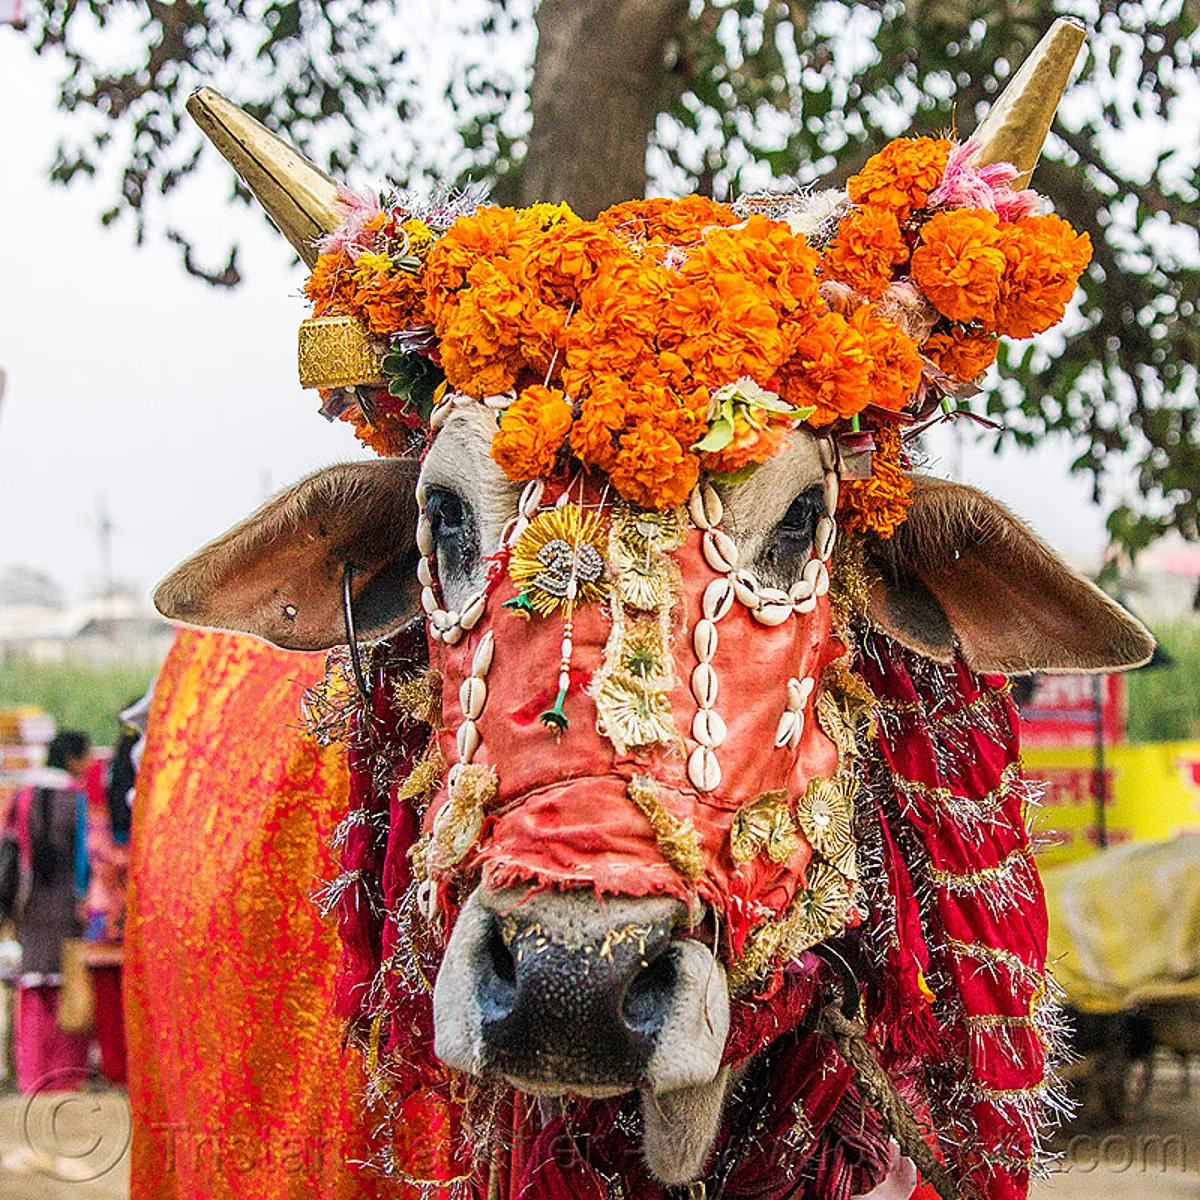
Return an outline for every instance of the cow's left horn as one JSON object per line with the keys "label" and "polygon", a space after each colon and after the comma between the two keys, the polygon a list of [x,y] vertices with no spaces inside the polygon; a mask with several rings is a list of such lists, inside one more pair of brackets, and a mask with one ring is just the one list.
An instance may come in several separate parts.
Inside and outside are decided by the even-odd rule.
{"label": "cow's left horn", "polygon": [[1012,163],[1020,172],[1011,185],[1015,191],[1028,185],[1086,35],[1082,23],[1070,18],[1059,18],[1053,24],[1009,83],[971,139],[981,146],[974,162],[980,166],[1001,162]]}
{"label": "cow's left horn", "polygon": [[187,110],[223,157],[227,159],[307,265],[312,268],[318,259],[317,239],[335,229],[340,218],[337,202],[338,184],[305,157],[216,90],[205,87],[193,94],[186,103]]}

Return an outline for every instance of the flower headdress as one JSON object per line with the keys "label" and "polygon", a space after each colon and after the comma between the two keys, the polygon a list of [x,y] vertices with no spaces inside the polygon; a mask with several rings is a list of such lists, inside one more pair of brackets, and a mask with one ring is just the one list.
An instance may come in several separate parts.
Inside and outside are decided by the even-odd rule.
{"label": "flower headdress", "polygon": [[[326,416],[352,421],[361,440],[383,454],[406,453],[441,422],[456,396],[484,400],[498,416],[491,454],[508,476],[521,480],[544,476],[568,457],[606,475],[617,493],[642,507],[667,510],[684,502],[702,472],[737,480],[784,447],[790,430],[802,423],[838,434],[842,448],[842,517],[849,526],[889,537],[906,513],[911,485],[904,469],[903,434],[942,408],[954,413],[996,357],[999,337],[1030,337],[1058,323],[1091,256],[1090,240],[1055,215],[1038,215],[1039,197],[1025,188],[1082,39],[1078,25],[1059,20],[975,136],[961,144],[950,138],[897,138],[871,157],[842,192],[746,198],[727,206],[698,196],[625,202],[585,222],[563,204],[510,209],[486,206],[477,192],[439,194],[423,203],[395,191],[367,199],[340,188],[210,90],[192,99],[193,113],[271,210],[313,270],[304,288],[315,310],[300,332],[301,381],[322,391]],[[296,176],[291,196],[278,180]],[[285,150],[287,171],[271,169]]]}

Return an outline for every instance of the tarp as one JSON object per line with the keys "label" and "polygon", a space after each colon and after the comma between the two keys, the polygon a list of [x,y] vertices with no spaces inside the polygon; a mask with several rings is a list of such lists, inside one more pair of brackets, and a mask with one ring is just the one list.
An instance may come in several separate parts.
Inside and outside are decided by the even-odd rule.
{"label": "tarp", "polygon": [[1049,914],[1049,961],[1072,1006],[1091,1013],[1115,1013],[1147,1002],[1193,999],[1200,1003],[1200,836],[1184,836],[1170,841],[1130,844],[1112,848],[1080,861],[1043,871]]}

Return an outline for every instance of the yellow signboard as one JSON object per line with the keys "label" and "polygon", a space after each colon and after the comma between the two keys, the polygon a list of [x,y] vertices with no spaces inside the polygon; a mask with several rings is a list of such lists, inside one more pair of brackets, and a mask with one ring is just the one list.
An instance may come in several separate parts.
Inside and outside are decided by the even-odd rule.
{"label": "yellow signboard", "polygon": [[[1108,844],[1168,839],[1184,833],[1200,833],[1200,740],[1110,746],[1106,750]],[[1030,813],[1040,865],[1047,867],[1083,858],[1097,849],[1094,754],[1090,747],[1028,749],[1022,754],[1027,776],[1047,783],[1042,809]]]}

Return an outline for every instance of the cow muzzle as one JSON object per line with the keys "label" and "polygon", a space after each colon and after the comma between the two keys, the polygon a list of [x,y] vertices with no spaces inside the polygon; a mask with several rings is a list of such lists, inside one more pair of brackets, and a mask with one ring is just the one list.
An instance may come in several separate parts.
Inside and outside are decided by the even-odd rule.
{"label": "cow muzzle", "polygon": [[712,1084],[718,1077],[729,1024],[728,990],[724,970],[705,945],[686,934],[686,907],[676,899],[600,897],[589,891],[507,889],[491,891],[481,885],[459,914],[435,985],[435,1051],[446,1065],[478,1075],[501,1076],[523,1091],[541,1094],[617,1095],[637,1088],[657,1094]]}

